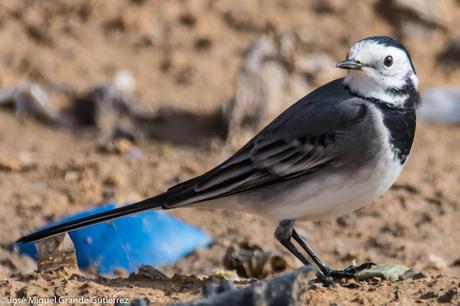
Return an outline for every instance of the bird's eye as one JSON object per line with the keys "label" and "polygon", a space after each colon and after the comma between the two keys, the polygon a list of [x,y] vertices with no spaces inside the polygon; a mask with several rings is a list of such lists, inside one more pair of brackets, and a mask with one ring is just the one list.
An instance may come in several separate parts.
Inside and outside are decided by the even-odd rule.
{"label": "bird's eye", "polygon": [[393,62],[393,57],[389,55],[385,57],[384,62],[383,62],[386,67],[388,67],[392,66]]}

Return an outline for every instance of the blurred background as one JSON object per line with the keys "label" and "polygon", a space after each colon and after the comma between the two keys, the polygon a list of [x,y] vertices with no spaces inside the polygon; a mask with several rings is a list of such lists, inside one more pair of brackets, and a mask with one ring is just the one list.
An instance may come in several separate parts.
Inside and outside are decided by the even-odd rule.
{"label": "blurred background", "polygon": [[[419,268],[460,276],[460,125],[460,0],[371,0],[367,1],[273,0],[111,0],[55,0],[29,1],[0,2],[0,278],[10,280],[0,282],[0,293],[25,287],[18,273],[30,273],[36,266],[29,258],[6,251],[8,243],[48,221],[110,201],[125,203],[154,195],[179,182],[208,170],[223,160],[273,117],[313,89],[345,73],[334,66],[343,58],[352,43],[367,36],[390,35],[402,41],[410,51],[426,102],[418,127],[415,144],[405,171],[394,187],[382,197],[367,207],[337,220],[301,224],[302,231],[326,262],[338,267],[348,266],[352,260],[400,263]],[[218,269],[229,270],[224,260],[229,251],[256,250],[281,257],[283,263],[252,277],[262,278],[299,264],[271,238],[275,224],[260,217],[232,212],[185,209],[170,213],[210,234],[214,241],[210,248],[198,250],[175,264],[159,268],[166,274],[212,274]],[[26,285],[39,293],[51,286],[38,275]],[[65,288],[68,295],[81,284],[76,280]],[[178,284],[176,300],[184,299]],[[170,302],[166,296],[161,302]]]}

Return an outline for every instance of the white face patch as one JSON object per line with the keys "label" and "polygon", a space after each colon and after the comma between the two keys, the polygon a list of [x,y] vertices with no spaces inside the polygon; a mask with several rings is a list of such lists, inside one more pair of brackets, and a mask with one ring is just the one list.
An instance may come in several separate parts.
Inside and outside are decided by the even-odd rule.
{"label": "white face patch", "polygon": [[[407,79],[411,80],[417,89],[418,80],[413,69],[409,58],[405,51],[399,48],[382,44],[372,40],[365,40],[357,43],[352,46],[348,53],[348,59],[358,62],[365,65],[361,70],[349,70],[344,82],[352,91],[364,96],[379,99],[397,105],[403,104],[407,97],[401,94],[397,95],[391,92],[391,89],[401,89],[406,85]],[[392,64],[388,66],[384,64],[385,58],[389,56],[392,58]]]}

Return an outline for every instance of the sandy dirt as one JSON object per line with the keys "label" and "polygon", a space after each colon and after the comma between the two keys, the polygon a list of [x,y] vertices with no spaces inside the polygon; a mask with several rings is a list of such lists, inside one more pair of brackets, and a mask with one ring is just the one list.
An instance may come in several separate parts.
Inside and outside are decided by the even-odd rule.
{"label": "sandy dirt", "polygon": [[[63,82],[82,90],[111,79],[117,70],[129,70],[138,82],[135,93],[144,107],[152,110],[165,104],[200,115],[212,113],[232,97],[236,75],[245,47],[262,34],[303,29],[312,37],[312,52],[324,52],[335,61],[342,60],[349,45],[362,37],[379,34],[396,35],[409,47],[423,89],[431,85],[460,85],[459,68],[441,66],[436,59],[448,40],[459,35],[460,3],[446,0],[440,26],[413,24],[402,31],[377,1],[284,1],[202,0],[180,1],[121,0],[31,1],[0,2],[0,87],[8,87],[24,80],[46,84]],[[143,141],[137,144],[146,157],[140,160],[130,160],[121,154],[106,154],[97,149],[95,133],[75,133],[47,126],[33,119],[17,120],[13,111],[1,108],[0,114],[0,297],[49,296],[106,296],[146,297],[153,306],[176,303],[200,296],[203,282],[218,269],[223,269],[223,257],[230,246],[247,241],[284,256],[292,269],[300,265],[272,238],[275,222],[238,212],[185,209],[170,212],[212,235],[214,242],[210,248],[197,251],[173,265],[158,268],[169,277],[161,280],[126,275],[112,280],[68,270],[48,274],[34,272],[34,265],[29,259],[6,251],[8,243],[50,220],[111,200],[120,202],[133,201],[161,192],[173,184],[199,174],[226,158],[231,152],[219,138],[198,146],[176,145],[167,141]],[[302,302],[317,305],[417,304],[460,303],[460,127],[429,125],[419,121],[414,147],[405,171],[394,187],[367,207],[337,220],[298,224],[301,230],[325,261],[335,267],[346,267],[354,260],[404,264],[424,272],[423,278],[394,282],[365,282],[351,287],[338,284],[329,289],[317,285],[302,297]],[[315,87],[328,80],[310,79],[308,86]],[[332,77],[339,77],[343,72],[330,67]]]}

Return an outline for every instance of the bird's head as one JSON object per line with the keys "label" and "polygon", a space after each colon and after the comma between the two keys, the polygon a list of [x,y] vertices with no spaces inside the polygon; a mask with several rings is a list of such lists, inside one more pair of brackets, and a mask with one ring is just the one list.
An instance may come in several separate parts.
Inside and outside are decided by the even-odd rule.
{"label": "bird's head", "polygon": [[369,98],[379,99],[388,103],[399,105],[403,105],[412,92],[416,92],[418,81],[414,67],[407,49],[398,41],[390,37],[382,36],[376,36],[363,39],[354,44],[347,53],[347,59],[337,64],[338,68],[348,69],[348,73],[343,83],[354,93]]}

